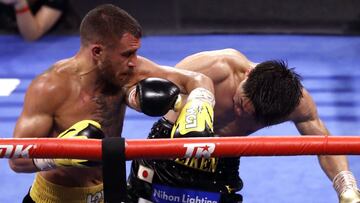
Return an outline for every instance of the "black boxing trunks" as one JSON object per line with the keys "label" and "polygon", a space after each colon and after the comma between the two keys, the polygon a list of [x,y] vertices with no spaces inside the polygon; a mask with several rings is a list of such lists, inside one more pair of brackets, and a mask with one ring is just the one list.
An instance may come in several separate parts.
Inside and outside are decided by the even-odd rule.
{"label": "black boxing trunks", "polygon": [[[128,195],[131,202],[151,203],[180,202],[196,202],[219,203],[237,203],[242,202],[242,196],[235,193],[242,189],[243,183],[239,176],[239,158],[211,158],[207,159],[203,158],[183,158],[185,159],[163,160],[133,160],[130,173],[128,180]],[[169,138],[173,124],[162,118],[154,124],[147,139],[165,138]]]}

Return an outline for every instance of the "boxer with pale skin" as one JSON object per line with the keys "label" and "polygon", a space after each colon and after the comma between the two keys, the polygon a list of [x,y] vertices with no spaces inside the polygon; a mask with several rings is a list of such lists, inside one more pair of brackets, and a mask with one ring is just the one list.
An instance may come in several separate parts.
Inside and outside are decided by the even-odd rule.
{"label": "boxer with pale skin", "polygon": [[[176,69],[188,70],[205,74],[212,79],[215,89],[214,126],[214,133],[218,136],[246,136],[265,127],[289,121],[293,123],[301,135],[326,135],[330,134],[317,112],[317,107],[308,91],[301,85],[299,76],[282,61],[267,61],[258,64],[251,61],[239,51],[232,49],[200,52],[185,58],[176,65]],[[159,185],[177,189],[181,188],[182,194],[191,194],[187,191],[201,191],[197,196],[201,196],[203,192],[209,192],[220,193],[213,200],[219,202],[242,202],[242,197],[237,193],[242,187],[242,182],[238,174],[239,160],[235,159],[214,159],[207,162],[201,159],[178,159],[171,161],[149,160],[139,160],[133,161],[132,169],[129,179],[129,193],[133,200],[142,199],[153,202],[157,202],[163,198],[153,191],[159,191]],[[350,171],[346,156],[340,156],[320,155],[318,159],[322,169],[333,183],[341,203],[351,203],[360,202],[360,196],[355,179]],[[184,116],[175,111],[171,111],[154,124],[148,138],[162,138],[193,137],[192,135],[179,133],[178,121]],[[138,172],[145,169],[154,174],[151,180],[145,179]],[[129,105],[137,108],[137,99],[133,99],[134,104]],[[174,190],[169,189],[167,194]],[[209,196],[204,195],[209,200]]]}

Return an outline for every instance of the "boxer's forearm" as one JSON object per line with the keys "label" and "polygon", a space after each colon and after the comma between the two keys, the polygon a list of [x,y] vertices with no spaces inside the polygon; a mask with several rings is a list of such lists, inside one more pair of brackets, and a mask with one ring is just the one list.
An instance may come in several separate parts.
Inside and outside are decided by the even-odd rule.
{"label": "boxer's forearm", "polygon": [[331,181],[332,181],[337,174],[342,171],[347,171],[349,170],[348,163],[346,156],[339,155],[335,156],[327,155],[321,155],[323,156],[318,156],[318,157],[321,167]]}
{"label": "boxer's forearm", "polygon": [[348,162],[346,156],[319,156],[320,165],[324,171],[331,180],[334,188],[339,198],[339,203],[360,203],[360,193],[358,189],[357,182],[354,176],[350,170],[349,172]]}
{"label": "boxer's forearm", "polygon": [[34,164],[32,160],[33,159],[25,159],[20,158],[16,159],[11,159],[9,160],[9,164],[11,168],[14,172],[21,173],[33,173],[39,171],[39,170]]}

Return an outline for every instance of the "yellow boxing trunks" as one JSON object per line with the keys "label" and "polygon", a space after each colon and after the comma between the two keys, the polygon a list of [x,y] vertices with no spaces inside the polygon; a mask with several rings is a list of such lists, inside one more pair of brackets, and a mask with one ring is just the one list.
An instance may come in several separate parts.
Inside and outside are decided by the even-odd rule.
{"label": "yellow boxing trunks", "polygon": [[37,174],[33,184],[30,190],[30,196],[35,202],[40,203],[99,203],[103,203],[104,201],[103,188],[103,184],[95,186],[87,187],[66,187],[54,184],[44,179],[41,175]]}

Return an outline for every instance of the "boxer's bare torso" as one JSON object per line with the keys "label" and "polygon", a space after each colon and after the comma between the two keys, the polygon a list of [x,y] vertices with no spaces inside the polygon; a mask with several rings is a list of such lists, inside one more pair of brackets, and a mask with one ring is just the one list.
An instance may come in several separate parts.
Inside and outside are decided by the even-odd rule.
{"label": "boxer's bare torso", "polygon": [[[49,107],[53,113],[53,119],[51,131],[48,133],[48,137],[56,137],[62,132],[78,121],[87,119],[94,120],[100,123],[104,132],[105,136],[111,137],[120,136],[122,128],[125,110],[124,97],[125,88],[119,89],[104,81],[97,83],[93,82],[96,72],[93,70],[84,73],[80,72],[75,59],[71,58],[58,62],[50,69],[45,73],[37,77],[33,83],[32,88],[41,89],[45,98],[49,103]],[[61,167],[48,171],[39,172],[44,178],[53,183],[65,186],[78,187],[82,187],[96,185],[102,183],[101,167],[88,168]],[[27,96],[32,100],[37,99],[37,95],[32,95],[31,93]],[[50,118],[39,116],[39,119],[48,119]]]}

